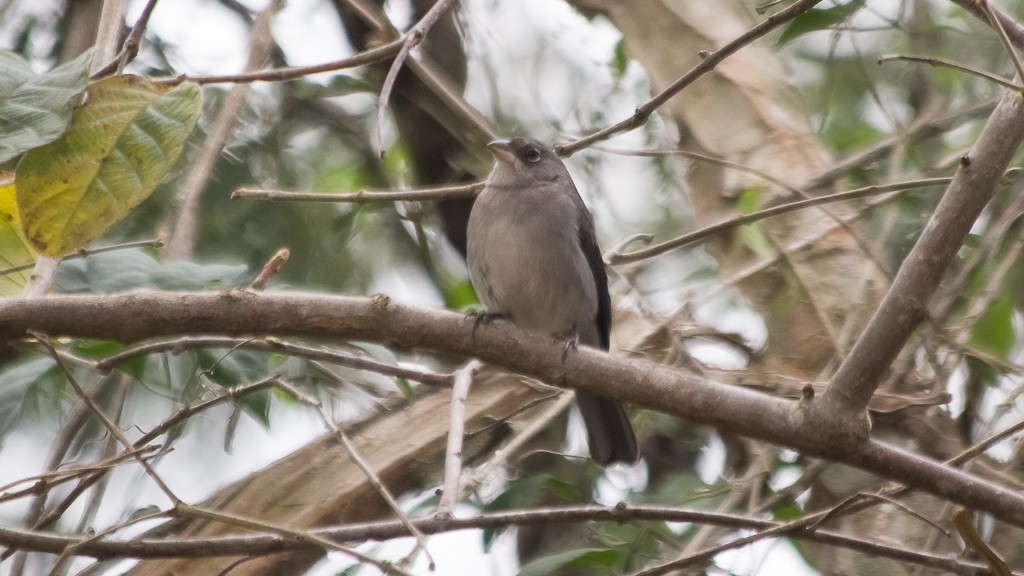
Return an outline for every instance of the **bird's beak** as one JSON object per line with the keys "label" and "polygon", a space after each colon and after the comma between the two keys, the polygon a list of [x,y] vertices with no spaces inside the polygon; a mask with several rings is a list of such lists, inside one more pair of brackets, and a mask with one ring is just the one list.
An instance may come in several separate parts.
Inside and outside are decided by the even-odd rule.
{"label": "bird's beak", "polygon": [[515,160],[515,156],[510,146],[510,140],[497,140],[491,142],[487,145],[491,150],[497,160],[507,164],[513,164]]}

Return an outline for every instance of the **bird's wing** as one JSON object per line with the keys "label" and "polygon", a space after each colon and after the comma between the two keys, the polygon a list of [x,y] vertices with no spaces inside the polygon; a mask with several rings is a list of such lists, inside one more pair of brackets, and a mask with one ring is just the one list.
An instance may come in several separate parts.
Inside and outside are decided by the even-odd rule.
{"label": "bird's wing", "polygon": [[593,221],[586,212],[579,227],[578,239],[581,248],[594,279],[598,304],[596,320],[602,349],[608,350],[610,346],[611,317],[612,312],[606,272]]}

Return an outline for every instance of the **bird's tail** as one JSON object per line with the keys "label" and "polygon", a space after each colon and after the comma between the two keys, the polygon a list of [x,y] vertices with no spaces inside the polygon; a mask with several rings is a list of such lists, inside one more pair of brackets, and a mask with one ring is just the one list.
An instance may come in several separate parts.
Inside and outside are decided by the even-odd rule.
{"label": "bird's tail", "polygon": [[617,401],[583,392],[576,392],[576,399],[586,428],[590,453],[593,460],[604,467],[617,462],[634,465],[638,459],[638,449],[635,435],[622,404]]}

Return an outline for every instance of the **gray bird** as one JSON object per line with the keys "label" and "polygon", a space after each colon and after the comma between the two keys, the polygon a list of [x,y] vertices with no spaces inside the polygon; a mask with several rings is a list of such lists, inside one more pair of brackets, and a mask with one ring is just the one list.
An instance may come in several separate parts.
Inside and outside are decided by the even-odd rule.
{"label": "gray bird", "polygon": [[[535,140],[519,137],[508,140],[499,140],[488,144],[497,160],[472,208],[467,233],[469,271],[479,296],[490,315],[506,317],[521,328],[608,350],[611,324],[611,306],[606,276],[592,218],[563,163],[554,153]],[[620,402],[583,392],[576,392],[576,399],[586,427],[591,458],[599,464],[635,463],[639,455],[635,435]]]}

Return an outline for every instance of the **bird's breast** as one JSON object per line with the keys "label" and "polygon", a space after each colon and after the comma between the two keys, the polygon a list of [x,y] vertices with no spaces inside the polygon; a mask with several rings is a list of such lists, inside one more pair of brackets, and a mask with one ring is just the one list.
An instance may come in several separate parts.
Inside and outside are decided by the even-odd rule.
{"label": "bird's breast", "polygon": [[[469,261],[471,274],[479,295],[489,312],[507,314],[520,327],[553,335],[561,335],[576,331],[584,343],[596,344],[597,296],[595,282],[578,240],[578,217],[569,206],[556,202],[529,203],[491,202],[482,195],[470,216]],[[520,209],[524,205],[530,209]]]}

